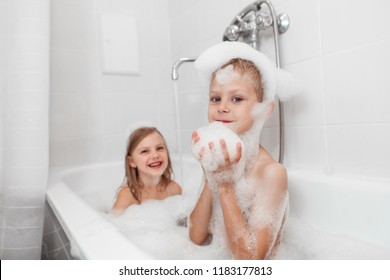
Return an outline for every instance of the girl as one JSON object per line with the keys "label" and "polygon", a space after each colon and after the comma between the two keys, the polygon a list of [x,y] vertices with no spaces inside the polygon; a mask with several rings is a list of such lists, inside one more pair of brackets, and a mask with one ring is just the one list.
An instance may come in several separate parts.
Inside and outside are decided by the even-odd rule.
{"label": "girl", "polygon": [[149,199],[162,200],[170,196],[182,194],[181,186],[172,179],[173,172],[168,150],[164,139],[161,133],[154,127],[142,127],[135,130],[129,137],[125,159],[125,167],[126,173],[124,181],[119,190],[112,210],[114,214],[121,214],[130,206],[134,204],[140,204],[144,201]]}

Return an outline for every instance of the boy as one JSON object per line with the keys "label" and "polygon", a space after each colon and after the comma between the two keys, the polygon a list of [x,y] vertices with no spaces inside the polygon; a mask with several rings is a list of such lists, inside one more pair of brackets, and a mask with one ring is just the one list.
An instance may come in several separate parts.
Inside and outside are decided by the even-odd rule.
{"label": "boy", "polygon": [[[196,65],[201,75],[210,80],[208,119],[210,123],[222,124],[237,134],[243,141],[237,143],[233,153],[227,148],[229,139],[212,140],[202,139],[202,133],[193,132],[193,145],[200,148],[196,151],[196,156],[200,161],[205,172],[206,181],[198,201],[189,218],[189,230],[190,238],[195,244],[202,245],[212,236],[212,242],[225,242],[234,258],[239,259],[265,259],[271,257],[278,244],[288,208],[287,174],[285,168],[273,159],[270,155],[259,143],[259,136],[264,122],[274,109],[274,95],[287,89],[293,80],[289,75],[274,67],[267,57],[243,43],[235,42],[224,42],[205,51],[197,60]],[[214,158],[223,155],[223,161],[218,163],[218,168],[208,169],[205,160],[207,152]],[[234,176],[239,166],[243,166],[242,176]]]}

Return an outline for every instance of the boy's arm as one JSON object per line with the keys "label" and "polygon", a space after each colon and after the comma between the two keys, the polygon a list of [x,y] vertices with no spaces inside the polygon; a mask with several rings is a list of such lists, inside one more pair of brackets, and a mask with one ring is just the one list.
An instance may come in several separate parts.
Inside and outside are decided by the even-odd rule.
{"label": "boy's arm", "polygon": [[[218,186],[218,190],[221,203],[228,240],[231,251],[236,259],[265,259],[270,248],[268,247],[273,245],[271,241],[278,234],[273,232],[273,224],[279,222],[275,220],[266,226],[259,229],[255,228],[249,226],[246,218],[243,214],[238,202],[237,196],[234,190],[234,186],[230,183],[225,183]],[[273,195],[273,200],[267,207],[271,208],[269,213],[275,213],[282,204],[282,201],[285,196],[287,188],[287,177],[283,166],[279,165],[273,165],[273,167],[268,169],[266,177],[262,179],[263,184],[268,185],[262,187],[272,188],[272,192],[266,195]],[[250,215],[258,215],[259,213],[252,213]],[[257,208],[255,206],[253,210]]]}
{"label": "boy's arm", "polygon": [[196,204],[195,208],[192,211],[189,218],[190,223],[189,224],[189,234],[190,238],[194,243],[198,245],[202,245],[207,239],[209,235],[209,225],[211,217],[212,211],[212,194],[207,182],[206,182],[202,192],[199,199]]}

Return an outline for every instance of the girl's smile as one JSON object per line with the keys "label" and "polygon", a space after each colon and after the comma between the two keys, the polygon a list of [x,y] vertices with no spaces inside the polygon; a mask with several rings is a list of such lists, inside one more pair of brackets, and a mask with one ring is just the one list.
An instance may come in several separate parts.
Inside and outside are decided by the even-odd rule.
{"label": "girl's smile", "polygon": [[143,177],[150,177],[148,178],[160,177],[168,166],[168,157],[167,150],[165,146],[164,141],[158,132],[154,132],[143,139],[134,150],[129,159],[129,163],[132,168],[137,168],[140,176]]}

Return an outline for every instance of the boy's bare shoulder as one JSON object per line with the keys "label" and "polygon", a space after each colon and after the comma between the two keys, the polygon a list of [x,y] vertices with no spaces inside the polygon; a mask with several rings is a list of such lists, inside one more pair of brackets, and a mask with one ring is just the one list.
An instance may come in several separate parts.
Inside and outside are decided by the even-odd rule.
{"label": "boy's bare shoulder", "polygon": [[275,160],[264,150],[263,155],[259,157],[259,160],[256,165],[254,171],[259,180],[260,180],[267,185],[279,186],[281,189],[287,188],[287,172],[284,166]]}

